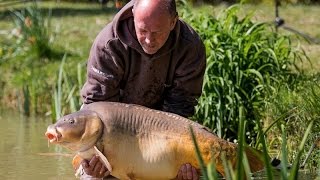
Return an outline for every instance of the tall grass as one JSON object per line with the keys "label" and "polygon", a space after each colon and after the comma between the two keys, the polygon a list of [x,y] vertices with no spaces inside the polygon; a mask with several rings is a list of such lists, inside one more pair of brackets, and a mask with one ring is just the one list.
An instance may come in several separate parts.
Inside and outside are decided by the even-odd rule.
{"label": "tall grass", "polygon": [[[288,161],[291,161],[298,156],[297,147],[299,147],[299,142],[303,141],[303,136],[307,129],[310,123],[313,123],[311,131],[313,132],[307,140],[305,147],[311,147],[317,137],[320,127],[320,120],[319,122],[320,113],[319,109],[320,103],[320,94],[319,77],[316,76],[309,80],[304,80],[295,88],[290,88],[286,86],[281,86],[276,92],[265,109],[266,116],[265,127],[271,126],[271,124],[275,124],[276,126],[273,125],[272,128],[267,128],[268,132],[267,137],[270,141],[270,147],[273,149],[278,149],[284,142],[280,136],[282,129],[279,124],[283,124],[286,130],[287,148],[286,150],[288,154]],[[308,164],[309,169],[314,170],[320,167],[317,159],[319,159],[319,155],[315,153],[312,156],[313,161]],[[307,151],[304,151],[303,157],[306,152]]]}
{"label": "tall grass", "polygon": [[186,7],[182,13],[181,17],[191,24],[200,35],[205,44],[207,55],[207,68],[205,73],[203,91],[202,95],[196,108],[196,114],[194,118],[215,131],[219,137],[232,139],[236,139],[239,122],[239,107],[244,107],[244,115],[247,120],[246,140],[254,142],[257,132],[257,121],[261,115],[260,108],[264,106],[266,98],[280,83],[288,83],[292,76],[290,68],[294,67],[294,62],[303,59],[303,52],[295,50],[292,46],[289,37],[277,35],[273,30],[271,25],[266,23],[255,23],[251,21],[252,13],[240,19],[237,14],[239,6],[232,6],[225,10],[216,18],[207,14],[203,14],[195,15]]}
{"label": "tall grass", "polygon": [[[245,136],[244,131],[246,127],[246,120],[242,119],[240,124],[238,138],[240,140],[238,144],[237,158],[237,162],[236,169],[229,165],[225,159],[224,162],[225,173],[226,171],[225,179],[231,180],[248,179],[270,179],[268,180],[279,179],[274,175],[274,171],[280,171],[281,175],[281,179],[286,180],[292,180],[299,179],[299,173],[301,158],[305,148],[305,144],[307,140],[307,137],[311,134],[311,130],[313,125],[313,121],[309,123],[309,124],[303,136],[303,138],[297,150],[298,154],[293,160],[293,165],[289,168],[288,157],[287,146],[285,125],[281,124],[282,130],[282,137],[283,145],[282,143],[281,165],[281,169],[276,169],[271,166],[271,160],[268,154],[267,142],[264,135],[259,143],[263,146],[264,163],[266,167],[264,171],[261,175],[252,174],[250,171],[249,163],[245,153],[244,152],[244,148],[246,145],[245,140]],[[198,158],[201,169],[201,175],[202,179],[209,180],[214,180],[221,179],[217,172],[215,168],[214,161],[206,165],[203,161],[195,136],[192,129],[190,128],[191,135],[195,146],[195,150]],[[261,127],[259,131],[262,131]],[[263,134],[265,132],[260,132]]]}
{"label": "tall grass", "polygon": [[76,78],[72,78],[65,69],[65,62],[67,58],[66,54],[62,60],[57,76],[57,82],[54,88],[53,87],[53,92],[52,101],[53,103],[51,111],[52,111],[52,120],[54,121],[59,118],[63,116],[65,114],[70,112],[74,112],[80,109],[81,104],[80,95],[79,97],[81,86],[82,88],[83,76],[82,70],[83,66],[79,63],[77,66],[77,76]]}

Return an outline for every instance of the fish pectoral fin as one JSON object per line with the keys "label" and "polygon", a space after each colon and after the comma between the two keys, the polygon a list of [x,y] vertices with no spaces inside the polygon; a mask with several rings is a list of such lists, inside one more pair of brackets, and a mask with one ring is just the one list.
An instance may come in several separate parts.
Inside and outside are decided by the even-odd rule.
{"label": "fish pectoral fin", "polygon": [[96,146],[94,146],[94,148],[98,156],[100,157],[104,164],[107,168],[110,173],[112,172],[112,166],[111,165],[104,154],[100,152]]}
{"label": "fish pectoral fin", "polygon": [[83,162],[83,157],[82,159],[79,155],[75,155],[72,161],[72,165],[74,170],[80,169],[78,168],[80,167],[82,160]]}

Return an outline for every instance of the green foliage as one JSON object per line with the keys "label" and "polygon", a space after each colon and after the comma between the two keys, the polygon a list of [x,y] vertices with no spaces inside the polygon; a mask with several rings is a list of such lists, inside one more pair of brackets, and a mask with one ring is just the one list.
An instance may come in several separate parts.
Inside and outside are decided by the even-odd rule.
{"label": "green foliage", "polygon": [[[279,170],[272,167],[270,158],[268,154],[267,142],[264,135],[262,136],[261,141],[257,142],[263,147],[263,156],[265,165],[264,176],[254,173],[253,175],[250,171],[250,168],[248,160],[244,151],[245,146],[246,146],[244,130],[246,129],[246,120],[241,119],[239,129],[239,133],[237,138],[240,140],[238,144],[237,159],[237,165],[235,169],[224,159],[225,179],[231,180],[246,179],[253,179],[260,178],[272,180],[280,178],[275,175],[280,169],[281,179],[288,180],[300,179],[299,171],[301,158],[303,153],[307,138],[311,133],[312,127],[314,121],[311,121],[303,134],[302,140],[299,144],[299,148],[297,150],[297,156],[292,160],[294,161],[293,165],[289,168],[288,162],[287,141],[286,129],[284,124],[281,124],[282,144],[281,162]],[[192,129],[190,129],[199,163],[201,168],[202,175],[202,179],[207,180],[214,180],[221,179],[217,173],[215,168],[214,161],[210,162],[206,167],[201,156],[200,151],[198,146],[198,142],[196,142],[195,136]],[[265,134],[262,129],[259,125],[259,130],[261,134]],[[240,113],[242,112],[240,109]],[[301,172],[302,174],[305,172]]]}
{"label": "green foliage", "polygon": [[[319,122],[320,112],[319,108],[320,104],[320,88],[319,83],[320,81],[319,74],[306,79],[300,79],[297,83],[296,87],[290,87],[283,85],[276,89],[265,108],[266,117],[265,126],[273,126],[272,128],[268,128],[268,139],[271,139],[270,143],[270,147],[275,148],[273,149],[280,147],[283,143],[282,138],[278,135],[281,130],[281,124],[284,124],[286,131],[287,145],[288,161],[292,161],[297,155],[297,149],[296,149],[303,138],[303,134],[306,132],[307,126],[313,121],[312,132],[319,132],[320,128],[320,120]],[[319,158],[319,154],[313,154],[311,159],[316,159],[308,164],[310,169],[314,170],[314,169],[319,167],[319,162],[315,160]],[[311,147],[317,137],[317,134],[312,134],[306,143],[306,147]],[[272,123],[277,126],[271,125]]]}
{"label": "green foliage", "polygon": [[[244,169],[250,169],[250,168],[244,168],[243,163],[244,157],[246,157],[245,152],[245,133],[246,121],[242,118],[244,118],[242,112],[243,114],[243,107],[240,106],[239,109],[239,118],[238,134],[238,139],[239,141],[237,149],[237,153],[236,174],[236,179],[244,179]],[[249,177],[250,170],[246,173]],[[250,165],[248,164],[247,164],[247,167]],[[246,160],[245,162],[247,162]]]}
{"label": "green foliage", "polygon": [[207,58],[207,67],[204,79],[203,93],[196,108],[196,115],[193,117],[212,129],[221,137],[234,139],[236,138],[239,122],[239,107],[244,106],[244,116],[247,121],[247,138],[253,141],[256,135],[257,127],[257,119],[260,117],[259,108],[264,106],[267,95],[271,90],[275,88],[275,83],[287,82],[291,75],[290,67],[298,60],[303,59],[302,55],[295,51],[292,47],[290,39],[285,36],[278,36],[272,29],[271,25],[264,23],[252,23],[250,14],[242,18],[238,18],[237,14],[238,10],[238,6],[232,6],[223,12],[216,18],[207,14],[196,15],[189,12],[187,7],[182,13],[182,18],[191,24],[200,35],[204,42],[206,48]]}
{"label": "green foliage", "polygon": [[[11,31],[7,31],[8,39],[0,49],[0,64],[4,74],[9,74],[6,76],[10,76],[10,82],[6,83],[4,88],[7,91],[12,91],[14,89],[19,102],[17,105],[24,114],[29,115],[32,113],[47,112],[48,100],[52,98],[48,92],[52,90],[50,83],[51,75],[57,66],[56,61],[60,59],[63,55],[54,45],[54,32],[52,32],[53,27],[51,25],[51,10],[47,17],[41,11],[36,2],[35,2],[20,11],[11,11],[14,27]],[[4,92],[10,95],[14,94],[13,92]],[[8,77],[3,78],[8,80]]]}
{"label": "green foliage", "polygon": [[51,24],[51,12],[50,10],[47,17],[42,13],[38,7],[37,3],[33,3],[32,5],[27,7],[20,12],[18,11],[13,11],[14,17],[14,21],[16,25],[16,28],[19,32],[17,37],[17,41],[20,47],[25,45],[28,56],[33,55],[38,59],[43,60],[46,58],[52,59],[54,57],[58,54],[51,48],[53,40],[53,34]]}
{"label": "green foliage", "polygon": [[[288,175],[283,173],[283,179],[287,179],[292,180],[298,179],[298,172],[300,168],[300,159],[304,150],[305,144],[310,133],[313,125],[313,121],[311,121],[306,130],[303,136],[301,143],[299,145],[297,156],[295,157],[294,162],[291,169],[291,172],[288,178],[287,176]],[[282,170],[283,172],[283,169],[287,169],[287,167],[286,166],[282,168]]]}
{"label": "green foliage", "polygon": [[57,81],[55,86],[53,90],[52,103],[53,101],[52,110],[52,117],[53,121],[61,117],[65,114],[69,112],[74,112],[80,109],[81,103],[80,96],[79,96],[82,85],[83,80],[82,74],[83,74],[81,69],[84,68],[81,64],[78,64],[77,73],[78,76],[76,76],[68,74],[65,67],[66,55],[65,55],[62,60],[57,77]]}
{"label": "green foliage", "polygon": [[24,99],[23,108],[23,113],[28,116],[30,115],[30,94],[28,86],[24,86],[23,89],[23,95]]}

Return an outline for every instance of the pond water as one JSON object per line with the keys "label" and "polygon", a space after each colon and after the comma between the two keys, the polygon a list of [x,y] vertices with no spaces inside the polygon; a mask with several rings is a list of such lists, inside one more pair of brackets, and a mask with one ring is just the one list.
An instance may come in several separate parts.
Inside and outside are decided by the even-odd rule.
{"label": "pond water", "polygon": [[[48,143],[44,134],[48,125],[52,123],[50,118],[40,117],[26,117],[22,116],[17,112],[0,109],[0,136],[2,140],[0,142],[0,180],[17,180],[21,179],[26,180],[48,179],[49,180],[64,180],[75,179],[74,172],[71,163],[73,155],[65,149],[51,144],[48,148]],[[299,179],[307,180],[314,179],[320,180],[320,177],[316,175],[312,175],[306,171],[299,171]],[[254,179],[266,179],[267,175],[263,172],[254,175]],[[281,175],[279,171],[275,171],[274,174],[276,179],[281,179]]]}
{"label": "pond water", "polygon": [[45,179],[51,180],[62,179],[60,180],[76,179],[73,170],[71,163],[72,159],[72,155],[68,151],[57,146],[51,145],[49,148],[46,138],[44,134],[48,125],[51,124],[50,118],[38,117],[30,117],[28,118],[21,116],[16,112],[5,110],[0,110],[0,135],[1,139],[0,148],[0,180],[17,180],[22,179],[26,180]]}

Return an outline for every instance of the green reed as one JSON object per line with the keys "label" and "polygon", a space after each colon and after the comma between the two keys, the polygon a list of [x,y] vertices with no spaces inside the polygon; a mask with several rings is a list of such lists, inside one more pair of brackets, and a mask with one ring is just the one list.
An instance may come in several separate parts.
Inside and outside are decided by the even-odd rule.
{"label": "green reed", "polygon": [[23,95],[24,99],[23,106],[23,114],[27,115],[28,117],[30,114],[30,93],[29,88],[28,86],[24,86],[23,89]]}
{"label": "green reed", "polygon": [[[239,139],[237,151],[237,158],[236,167],[233,167],[229,161],[226,158],[224,153],[222,153],[221,157],[224,165],[225,173],[225,178],[228,179],[251,179],[251,174],[249,165],[248,160],[245,153],[244,152],[244,148],[246,147],[245,138],[245,134],[246,122],[243,118],[243,114],[241,113],[243,108],[241,106],[240,111],[239,118],[241,119],[238,134],[238,139]],[[196,153],[198,158],[201,169],[201,177],[202,179],[211,180],[221,179],[216,170],[215,167],[214,159],[206,166],[201,156],[199,148],[193,131],[190,127],[190,132],[193,139],[194,144]]]}
{"label": "green reed", "polygon": [[78,64],[77,73],[77,78],[73,78],[69,75],[65,69],[65,62],[67,58],[67,55],[65,55],[62,60],[59,69],[57,76],[57,81],[56,85],[53,89],[53,94],[52,101],[53,103],[51,111],[52,111],[52,119],[55,120],[61,117],[66,113],[74,112],[80,109],[81,103],[79,95],[80,94],[80,90],[82,86],[82,69],[80,64]]}
{"label": "green reed", "polygon": [[54,120],[59,118],[62,117],[63,114],[62,109],[62,87],[63,81],[62,83],[63,77],[64,67],[66,56],[65,54],[60,65],[59,72],[58,71],[57,85],[55,89],[54,90],[53,103],[54,101],[53,112],[54,116],[51,118],[54,119]]}
{"label": "green reed", "polygon": [[287,178],[287,173],[288,161],[287,154],[288,156],[287,149],[287,145],[286,136],[287,138],[285,126],[282,124],[281,123],[282,138],[281,155],[281,159],[282,161],[281,166],[282,164],[281,169],[282,170],[281,173],[282,179],[286,180]]}
{"label": "green reed", "polygon": [[[302,140],[299,146],[297,155],[294,160],[293,164],[290,171],[289,180],[294,180],[298,179],[298,172],[300,168],[300,164],[302,155],[304,151],[305,143],[306,145],[307,138],[311,132],[313,124],[313,121],[311,121],[308,126],[305,132]],[[285,169],[288,167],[283,167],[282,170],[282,172],[284,168]],[[282,174],[286,175],[283,173],[282,173]]]}
{"label": "green reed", "polygon": [[[266,136],[262,136],[259,143],[262,147],[263,157],[265,165],[265,169],[264,171],[266,175],[260,175],[263,177],[256,176],[250,172],[249,163],[243,148],[247,146],[245,142],[245,136],[246,120],[242,119],[240,124],[238,136],[239,141],[238,144],[237,159],[237,163],[235,169],[231,166],[230,162],[227,161],[223,155],[222,156],[225,172],[225,179],[230,180],[251,179],[260,178],[272,180],[275,179],[274,171],[279,171],[278,169],[276,170],[271,166],[271,158],[268,153],[267,143],[265,137]],[[291,180],[298,179],[299,176],[300,162],[304,149],[306,143],[307,137],[311,134],[311,130],[313,125],[313,121],[311,121],[306,130],[303,138],[297,150],[298,154],[293,161],[293,165],[289,169],[288,162],[287,141],[286,140],[287,138],[285,126],[281,123],[282,135],[281,160],[281,169],[280,167],[281,175],[281,179],[286,180],[286,179]],[[222,178],[218,175],[213,161],[206,166],[204,163],[192,129],[190,129],[191,135],[193,139],[197,156],[199,160],[199,162],[201,169],[201,178],[207,180],[214,180]],[[260,131],[262,131],[261,126],[259,126]],[[265,134],[265,132],[261,132],[261,134]]]}
{"label": "green reed", "polygon": [[206,171],[205,165],[202,157],[200,151],[199,147],[197,143],[195,135],[191,126],[190,125],[189,131],[190,129],[191,136],[194,143],[195,149],[197,156],[197,158],[199,162],[201,170],[201,172],[203,176],[203,178],[208,179],[209,176],[208,175]]}

